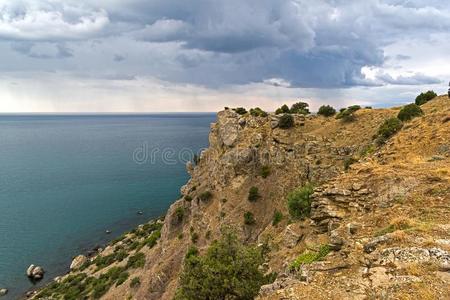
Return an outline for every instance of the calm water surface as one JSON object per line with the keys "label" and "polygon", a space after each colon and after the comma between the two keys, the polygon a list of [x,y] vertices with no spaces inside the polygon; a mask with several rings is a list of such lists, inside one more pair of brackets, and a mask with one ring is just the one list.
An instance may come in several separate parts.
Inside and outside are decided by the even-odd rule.
{"label": "calm water surface", "polygon": [[[150,115],[99,115],[65,116],[34,115],[30,116],[0,115],[0,287],[9,288],[9,295],[3,299],[16,299],[32,286],[24,274],[26,269],[31,263],[43,266],[46,271],[44,283],[67,270],[72,257],[110,240],[141,223],[163,214],[167,208],[179,195],[179,189],[188,179],[183,160],[178,159],[178,152],[185,158],[189,156],[188,148],[195,152],[208,145],[209,126],[215,119],[215,114],[154,114]],[[111,230],[112,234],[106,235],[104,230]],[[144,215],[138,215],[136,211],[142,211]],[[162,152],[167,156],[163,160]]]}

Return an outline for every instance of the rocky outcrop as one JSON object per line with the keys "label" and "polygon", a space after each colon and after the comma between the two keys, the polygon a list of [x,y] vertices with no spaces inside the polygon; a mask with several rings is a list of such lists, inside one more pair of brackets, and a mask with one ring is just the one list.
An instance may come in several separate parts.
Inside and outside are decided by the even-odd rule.
{"label": "rocky outcrop", "polygon": [[83,266],[88,260],[86,256],[82,255],[77,255],[72,261],[70,267],[71,270],[76,270]]}
{"label": "rocky outcrop", "polygon": [[35,280],[41,280],[44,276],[45,271],[44,270],[42,267],[31,264],[26,271],[26,274],[30,279]]}

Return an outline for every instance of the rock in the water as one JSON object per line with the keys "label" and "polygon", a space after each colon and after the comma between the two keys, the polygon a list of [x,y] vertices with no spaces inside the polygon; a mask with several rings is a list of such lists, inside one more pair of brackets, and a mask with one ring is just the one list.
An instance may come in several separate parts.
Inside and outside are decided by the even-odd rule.
{"label": "rock in the water", "polygon": [[28,268],[26,272],[26,275],[30,278],[34,280],[39,280],[43,278],[45,272],[43,268],[42,267],[31,264]]}
{"label": "rock in the water", "polygon": [[83,264],[87,262],[87,257],[83,255],[77,255],[72,261],[70,267],[71,270],[75,270],[80,268]]}
{"label": "rock in the water", "polygon": [[1,288],[0,291],[0,297],[6,295],[8,293],[8,289],[4,288]]}

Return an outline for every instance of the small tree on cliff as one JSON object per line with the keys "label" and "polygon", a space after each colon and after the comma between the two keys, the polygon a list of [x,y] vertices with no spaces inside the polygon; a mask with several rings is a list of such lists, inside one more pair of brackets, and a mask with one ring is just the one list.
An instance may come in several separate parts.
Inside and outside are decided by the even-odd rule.
{"label": "small tree on cliff", "polygon": [[180,278],[180,284],[175,297],[176,300],[221,299],[254,299],[262,285],[267,283],[267,280],[259,269],[259,267],[264,261],[262,251],[258,247],[246,246],[240,243],[236,235],[231,230],[225,230],[222,235],[221,239],[212,243],[209,247],[205,255],[201,256],[196,252],[189,252],[185,259],[183,271]]}

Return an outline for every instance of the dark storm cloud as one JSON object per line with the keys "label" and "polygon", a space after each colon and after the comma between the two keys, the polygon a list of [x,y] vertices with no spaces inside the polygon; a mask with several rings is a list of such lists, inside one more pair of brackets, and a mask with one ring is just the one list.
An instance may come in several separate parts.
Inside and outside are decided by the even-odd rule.
{"label": "dark storm cloud", "polygon": [[[12,43],[11,49],[33,58],[72,58],[74,65],[51,62],[55,65],[39,65],[35,67],[68,71],[74,67],[98,74],[111,74],[110,59],[120,63],[125,57],[116,53],[127,53],[127,61],[115,72],[135,76],[153,76],[170,82],[189,83],[213,87],[229,84],[246,84],[254,82],[265,82],[272,85],[282,82],[283,86],[331,88],[358,86],[375,86],[388,84],[403,85],[437,83],[438,79],[421,74],[393,77],[388,74],[379,75],[374,80],[367,79],[360,71],[365,66],[382,67],[386,59],[384,51],[385,47],[401,40],[416,39],[428,40],[431,33],[446,33],[450,28],[450,11],[442,3],[448,1],[354,0],[192,0],[142,0],[120,1],[116,0],[56,1],[0,1],[0,39]],[[407,54],[396,55],[396,61],[408,60]]]}

